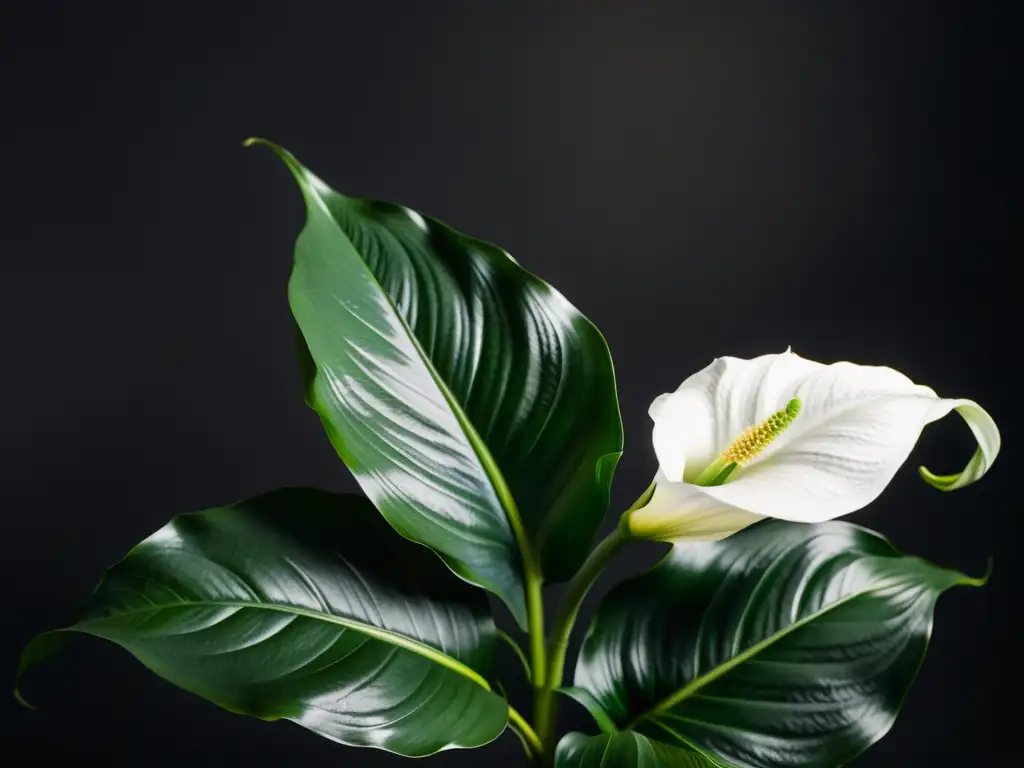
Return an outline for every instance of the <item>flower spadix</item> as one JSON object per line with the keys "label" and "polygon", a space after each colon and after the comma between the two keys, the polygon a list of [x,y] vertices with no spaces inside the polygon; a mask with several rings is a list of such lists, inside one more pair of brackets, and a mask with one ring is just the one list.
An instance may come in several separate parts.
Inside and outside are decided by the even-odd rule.
{"label": "flower spadix", "polygon": [[747,360],[724,356],[684,381],[677,391],[659,396],[651,406],[654,448],[660,465],[647,504],[628,513],[624,522],[633,536],[670,540],[711,540],[723,538],[767,516],[797,522],[821,522],[854,512],[870,503],[880,494],[910,454],[924,426],[956,410],[968,424],[979,445],[964,471],[939,477],[923,467],[919,469],[926,482],[943,491],[954,490],[978,480],[990,467],[1000,450],[1000,434],[992,418],[972,400],[942,398],[893,369],[842,362],[827,365],[805,359],[789,351]]}

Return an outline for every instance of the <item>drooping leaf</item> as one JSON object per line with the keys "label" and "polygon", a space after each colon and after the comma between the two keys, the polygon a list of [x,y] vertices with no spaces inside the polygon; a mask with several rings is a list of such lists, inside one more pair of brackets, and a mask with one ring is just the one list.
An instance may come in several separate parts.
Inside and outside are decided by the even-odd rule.
{"label": "drooping leaf", "polygon": [[505,729],[508,705],[486,683],[496,636],[485,593],[453,576],[430,550],[397,537],[367,499],[291,487],[222,508],[180,516],[137,546],[104,576],[79,620],[69,628],[39,635],[24,650],[19,675],[57,649],[68,633],[84,633],[118,643],[159,676],[228,710],[268,720],[289,719],[321,735],[349,745],[377,747],[408,756],[427,755],[446,748],[482,746]]}
{"label": "drooping leaf", "polygon": [[641,734],[633,732],[621,732],[590,737],[580,733],[571,733],[564,736],[558,744],[554,768],[720,768],[715,763],[695,751],[671,746],[649,739]]}
{"label": "drooping leaf", "polygon": [[372,501],[400,533],[437,551],[457,574],[497,594],[524,626],[523,570],[539,562],[549,582],[569,577],[582,562],[606,509],[612,473],[621,450],[622,436],[612,365],[606,344],[597,329],[562,296],[494,245],[462,235],[437,221],[395,204],[347,197],[334,191],[282,149],[270,144],[296,177],[307,206],[307,221],[297,241],[289,292],[290,303],[315,367],[307,398],[319,415],[333,444]]}
{"label": "drooping leaf", "polygon": [[588,707],[600,706],[610,721],[668,744],[689,747],[742,768],[832,768],[846,763],[887,733],[925,655],[937,596],[954,585],[984,583],[900,553],[880,535],[840,521],[811,526],[770,520],[722,541],[678,546],[653,570],[614,589],[604,600],[586,638],[573,683],[589,692]]}

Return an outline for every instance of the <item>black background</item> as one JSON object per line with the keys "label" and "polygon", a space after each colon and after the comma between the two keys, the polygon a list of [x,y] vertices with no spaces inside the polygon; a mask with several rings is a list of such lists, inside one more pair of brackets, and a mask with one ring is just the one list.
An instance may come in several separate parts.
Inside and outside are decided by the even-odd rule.
{"label": "black background", "polygon": [[[300,395],[285,289],[292,243],[303,219],[300,198],[280,163],[266,151],[239,146],[252,133],[278,140],[340,190],[403,202],[504,246],[525,266],[554,284],[604,331],[616,360],[627,443],[612,499],[618,511],[644,488],[655,468],[646,405],[719,354],[750,356],[792,348],[808,358],[893,365],[945,395],[976,398],[1003,426],[1005,452],[984,482],[955,494],[940,494],[921,482],[911,466],[923,461],[941,472],[959,468],[973,450],[967,431],[955,417],[929,428],[910,462],[878,502],[854,517],[909,550],[977,575],[994,554],[996,575],[985,590],[957,590],[941,600],[930,655],[892,733],[857,762],[857,766],[1001,765],[1019,752],[1008,707],[1017,689],[1019,630],[1017,383],[1019,284],[1008,263],[1019,250],[1019,124],[1010,109],[1020,92],[1010,3],[776,3],[726,11],[721,3],[617,2],[209,3],[217,10],[166,3],[6,2],[0,12],[0,289],[0,499],[4,628],[0,656],[12,674],[18,650],[33,632],[67,622],[106,566],[177,512],[205,508],[290,483],[354,489]],[[287,724],[265,724],[232,715],[163,683],[118,649],[84,639],[27,681],[38,712],[3,704],[4,752],[80,763],[400,765],[399,757],[346,749]],[[442,754],[424,765],[514,764],[520,746],[508,734],[484,751]],[[564,704],[564,726],[593,729],[580,709]],[[637,571],[652,553],[636,549],[616,573]]]}

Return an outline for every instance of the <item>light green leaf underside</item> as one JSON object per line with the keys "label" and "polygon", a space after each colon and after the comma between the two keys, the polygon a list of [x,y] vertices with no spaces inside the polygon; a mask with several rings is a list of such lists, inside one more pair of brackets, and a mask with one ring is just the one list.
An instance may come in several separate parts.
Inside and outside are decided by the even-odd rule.
{"label": "light green leaf underside", "polygon": [[19,675],[57,649],[66,632],[84,633],[118,643],[158,675],[229,710],[267,720],[288,719],[326,737],[351,745],[377,747],[408,756],[428,755],[446,748],[480,746],[499,736],[507,722],[507,705],[486,684],[496,635],[484,593],[452,576],[430,551],[397,537],[366,499],[295,488],[278,491],[227,507],[181,516],[133,549],[99,584],[79,622],[64,630],[38,636],[25,650]]}
{"label": "light green leaf underside", "polygon": [[849,762],[888,731],[924,657],[938,596],[953,585],[984,583],[898,552],[884,538],[856,526],[835,522],[811,526],[769,520],[720,542],[677,546],[654,570],[615,588],[602,603],[584,644],[574,681],[619,729],[633,729],[665,743],[687,746],[742,768],[832,768]]}
{"label": "light green leaf underside", "polygon": [[604,709],[600,702],[585,688],[574,686],[566,686],[558,689],[559,693],[572,699],[586,709],[603,733],[619,733],[619,728]]}
{"label": "light green leaf underside", "polygon": [[498,247],[463,235],[433,219],[391,203],[351,198],[334,191],[282,149],[272,145],[298,180],[307,206],[307,222],[297,241],[288,297],[312,364],[307,399],[317,411],[334,446],[370,498],[400,533],[437,551],[457,574],[497,594],[525,626],[524,570],[542,566],[547,581],[567,579],[581,563],[605,511],[613,469],[621,451],[622,437],[610,355],[599,331],[555,290],[527,272]]}
{"label": "light green leaf underside", "polygon": [[556,768],[720,768],[717,764],[698,753],[660,743],[637,733],[625,732],[588,737],[579,733],[571,733],[564,736],[558,745],[555,764]]}

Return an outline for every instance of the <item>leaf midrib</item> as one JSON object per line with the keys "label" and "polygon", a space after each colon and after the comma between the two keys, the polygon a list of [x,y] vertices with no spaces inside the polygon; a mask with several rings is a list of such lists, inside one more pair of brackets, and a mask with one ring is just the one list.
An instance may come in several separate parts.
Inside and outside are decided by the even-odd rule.
{"label": "leaf midrib", "polygon": [[94,634],[87,628],[90,623],[97,624],[105,620],[115,619],[138,614],[171,610],[210,607],[219,607],[275,611],[326,622],[359,632],[372,638],[410,651],[453,671],[473,681],[490,693],[491,687],[484,677],[468,666],[431,646],[401,634],[343,617],[294,606],[263,602],[257,603],[223,600],[203,600],[150,606],[120,612],[103,617],[96,617],[81,621],[68,629]]}
{"label": "leaf midrib", "polygon": [[[509,488],[496,462],[488,448],[426,353],[415,334],[396,307],[390,295],[383,288],[359,250],[337,222],[322,196],[306,179],[310,172],[290,153],[273,143],[258,140],[271,148],[285,163],[292,173],[303,192],[315,200],[338,230],[348,241],[367,275],[383,296],[392,314],[399,323],[456,419],[465,437],[473,449],[492,486],[515,538],[522,560],[524,576],[527,581],[541,578],[535,553],[531,545],[520,513]],[[332,189],[335,194],[347,201],[348,197]]]}
{"label": "leaf midrib", "polygon": [[697,692],[773,645],[790,634],[851,601],[888,588],[891,585],[876,585],[869,588],[855,592],[785,627],[690,682],[674,693],[658,702],[647,711],[636,717],[626,726],[627,730],[634,729],[641,721],[652,718],[663,712],[671,709]]}

